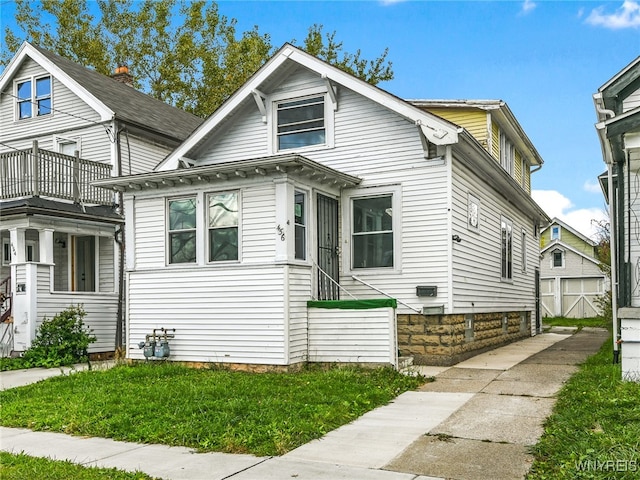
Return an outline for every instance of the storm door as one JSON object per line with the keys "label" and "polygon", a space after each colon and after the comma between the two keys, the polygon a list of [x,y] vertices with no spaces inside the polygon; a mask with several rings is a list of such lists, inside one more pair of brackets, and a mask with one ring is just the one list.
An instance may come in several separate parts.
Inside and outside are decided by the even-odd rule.
{"label": "storm door", "polygon": [[339,287],[338,289],[339,275],[338,242],[338,200],[319,194],[317,196],[317,234],[318,256],[317,263],[319,267],[318,276],[318,298],[321,300],[335,300],[339,299]]}

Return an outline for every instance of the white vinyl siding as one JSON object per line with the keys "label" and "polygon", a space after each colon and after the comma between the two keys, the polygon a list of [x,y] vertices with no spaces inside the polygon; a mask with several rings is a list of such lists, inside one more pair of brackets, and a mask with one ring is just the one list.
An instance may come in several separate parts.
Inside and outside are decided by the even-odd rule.
{"label": "white vinyl siding", "polygon": [[99,339],[88,347],[89,353],[110,351],[114,351],[116,316],[118,299],[116,293],[72,292],[51,292],[50,277],[51,266],[40,264],[37,268],[38,296],[37,303],[36,328],[41,324],[44,317],[50,319],[70,306],[80,304],[87,314],[83,321],[86,327]]}
{"label": "white vinyl siding", "polygon": [[312,298],[311,290],[312,288],[312,271],[310,267],[302,266],[288,266],[288,279],[285,285],[288,291],[288,306],[289,350],[289,363],[295,363],[307,360],[308,336],[308,314],[307,301]]}
{"label": "white vinyl siding", "polygon": [[[454,245],[453,252],[453,308],[458,311],[493,312],[497,309],[520,311],[524,310],[533,311],[535,304],[534,294],[535,268],[539,263],[539,246],[531,228],[532,219],[523,215],[489,186],[476,178],[469,169],[454,160],[453,171],[453,232],[460,232],[461,242]],[[512,255],[515,260],[512,282],[501,282],[501,250],[500,225],[502,216],[508,217],[512,221],[514,236]],[[478,232],[467,230],[468,206],[469,191],[478,198],[482,206],[480,213]],[[526,236],[526,252],[522,252],[523,245],[517,233],[521,231],[530,232]],[[518,265],[518,261],[525,256],[528,267],[524,272]]]}
{"label": "white vinyl siding", "polygon": [[176,328],[175,337],[171,342],[171,359],[179,361],[270,364],[286,364],[286,342],[284,296],[285,270],[283,266],[255,267],[238,266],[234,268],[217,268],[213,267],[176,269],[158,269],[141,272],[130,272],[128,276],[129,293],[128,302],[129,327],[128,332],[129,358],[144,359],[143,352],[134,347],[156,328]]}
{"label": "white vinyl siding", "polygon": [[622,109],[623,113],[638,107],[640,107],[640,88],[625,98],[622,103]]}
{"label": "white vinyl siding", "polygon": [[[52,79],[52,96],[54,100],[54,110],[51,114],[20,121],[14,121],[15,99],[11,90],[11,95],[0,95],[0,141],[5,142],[12,139],[18,139],[26,134],[30,136],[33,132],[32,128],[37,129],[38,135],[46,136],[78,128],[85,128],[92,126],[92,122],[99,122],[100,118],[97,113],[53,76]],[[27,59],[15,75],[15,79],[22,79],[28,77],[40,77],[49,73],[32,60]],[[6,88],[13,89],[13,82],[10,82]],[[100,127],[105,137],[104,128]]]}
{"label": "white vinyl siding", "polygon": [[121,159],[123,176],[124,175],[150,172],[173,150],[165,146],[150,142],[133,135],[121,135]]}
{"label": "white vinyl siding", "polygon": [[391,364],[395,366],[395,311],[391,308],[382,308],[366,310],[350,310],[309,308],[309,360],[315,362],[349,362]]}

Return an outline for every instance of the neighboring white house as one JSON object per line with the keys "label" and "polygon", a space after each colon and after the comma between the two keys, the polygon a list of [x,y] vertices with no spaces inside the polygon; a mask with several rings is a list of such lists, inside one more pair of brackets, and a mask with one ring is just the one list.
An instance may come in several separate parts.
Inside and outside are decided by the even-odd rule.
{"label": "neighboring white house", "polygon": [[[618,356],[618,339],[622,340],[622,367],[623,377],[640,381],[640,221],[640,109],[640,57],[638,57],[610,79],[593,95],[598,121],[596,127],[602,148],[603,158],[607,166],[607,174],[603,186],[610,208],[612,256],[612,284],[617,285],[613,297],[614,325],[614,355]],[[622,321],[618,329],[618,317]]]}
{"label": "neighboring white house", "polygon": [[419,362],[449,364],[505,342],[535,334],[536,285],[539,263],[539,228],[550,220],[530,196],[528,185],[514,177],[516,158],[523,177],[529,179],[529,169],[542,164],[540,156],[512,117],[505,117],[491,151],[464,128],[427,111],[425,106],[404,101],[286,44],[152,173],[96,181],[124,194],[126,231],[127,357],[144,359],[137,345],[156,328],[175,329],[170,359],[183,361],[285,366],[307,361],[338,361],[395,363],[397,350]]}
{"label": "neighboring white house", "polygon": [[97,337],[97,342],[91,345],[90,352],[113,352],[117,343],[116,334],[119,306],[119,262],[123,224],[113,191],[91,186],[90,181],[115,175],[150,171],[201,123],[200,119],[141,93],[125,83],[131,78],[123,67],[113,79],[25,42],[0,76],[0,240],[2,247],[0,271],[1,291],[7,297],[2,303],[2,353],[19,352],[29,347],[38,326],[45,316],[50,318],[70,305],[82,304],[87,314],[85,321]]}
{"label": "neighboring white house", "polygon": [[550,224],[541,231],[541,298],[542,316],[580,318],[597,317],[601,312],[597,299],[602,297],[609,287],[606,276],[600,269],[596,254],[597,243],[582,234],[557,218],[553,218]]}

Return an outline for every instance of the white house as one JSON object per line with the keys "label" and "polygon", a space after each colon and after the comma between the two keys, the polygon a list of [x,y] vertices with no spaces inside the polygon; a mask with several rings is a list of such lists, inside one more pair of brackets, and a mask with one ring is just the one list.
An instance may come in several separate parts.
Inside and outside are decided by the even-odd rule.
{"label": "white house", "polygon": [[541,298],[542,316],[556,317],[585,318],[596,317],[602,313],[598,301],[610,287],[607,278],[600,268],[596,253],[597,243],[582,234],[561,220],[553,218],[550,224],[541,231]]}
{"label": "white house", "polygon": [[2,353],[20,352],[29,347],[39,325],[45,316],[50,318],[70,305],[82,304],[87,314],[85,321],[97,337],[97,342],[91,345],[90,352],[113,352],[117,344],[116,335],[123,305],[120,290],[119,258],[121,254],[123,219],[117,207],[118,199],[110,190],[91,186],[91,181],[116,175],[150,171],[201,123],[200,119],[141,93],[124,83],[131,78],[124,67],[111,79],[29,43],[24,43],[0,76],[0,240],[2,247],[0,274],[2,301]]}
{"label": "white house", "polygon": [[463,127],[429,112],[426,105],[404,101],[286,44],[153,172],[93,182],[123,193],[127,227],[126,236],[127,332],[128,358],[145,358],[137,345],[157,328],[175,329],[170,358],[181,361],[286,366],[308,361],[396,363],[396,352],[414,356],[416,362],[448,364],[500,344],[535,334],[539,228],[550,220],[529,195],[529,183],[516,180],[513,165],[518,159],[520,175],[529,180],[529,171],[543,162],[512,116],[501,116],[493,128],[488,120],[505,111],[505,106],[483,113],[491,141],[482,143]]}
{"label": "white house", "polygon": [[612,283],[617,286],[612,297],[614,320],[614,354],[617,360],[619,355],[618,340],[622,341],[622,370],[624,378],[640,381],[640,224],[637,220],[640,216],[639,186],[640,178],[640,57],[637,58],[601,86],[593,96],[598,122],[596,126],[607,170],[604,188],[610,210]]}

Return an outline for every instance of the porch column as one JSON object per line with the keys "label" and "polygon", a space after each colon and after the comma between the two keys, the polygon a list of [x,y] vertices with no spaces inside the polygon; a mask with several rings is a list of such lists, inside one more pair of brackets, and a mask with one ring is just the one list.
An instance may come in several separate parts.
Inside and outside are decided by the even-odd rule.
{"label": "porch column", "polygon": [[39,231],[39,253],[40,263],[49,264],[53,264],[53,237],[54,229],[44,229]]}
{"label": "porch column", "polygon": [[12,256],[11,268],[13,300],[14,334],[14,350],[19,351],[28,350],[35,335],[37,313],[37,263],[27,263],[25,254],[26,250],[25,233],[25,228],[11,228],[10,233]]}
{"label": "porch column", "polygon": [[274,233],[276,237],[275,258],[275,262],[288,262],[293,260],[295,256],[295,240],[294,209],[293,205],[295,190],[294,185],[285,178],[277,178],[275,182],[276,216],[276,224],[274,227]]}

